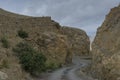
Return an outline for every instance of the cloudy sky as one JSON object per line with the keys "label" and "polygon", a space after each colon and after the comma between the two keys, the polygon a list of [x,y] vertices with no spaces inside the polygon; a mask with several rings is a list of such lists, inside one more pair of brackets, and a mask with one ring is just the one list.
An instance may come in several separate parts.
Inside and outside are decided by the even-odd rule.
{"label": "cloudy sky", "polygon": [[120,0],[0,0],[0,8],[2,8],[9,11],[17,13],[22,14],[33,16],[51,16],[52,18],[53,19],[58,22],[62,25],[70,26],[72,27],[76,27],[85,30],[92,39],[95,34],[97,28],[101,25],[104,20],[105,16],[110,10],[110,8],[117,6],[120,2]]}

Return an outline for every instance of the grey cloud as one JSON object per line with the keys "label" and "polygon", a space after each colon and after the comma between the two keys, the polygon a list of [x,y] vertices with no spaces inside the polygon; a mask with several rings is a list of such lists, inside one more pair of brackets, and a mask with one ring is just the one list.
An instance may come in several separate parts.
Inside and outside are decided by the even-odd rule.
{"label": "grey cloud", "polygon": [[100,26],[104,19],[106,14],[109,12],[110,8],[111,8],[118,5],[120,1],[118,0],[26,0],[29,2],[25,4],[24,7],[23,11],[21,13],[23,14],[35,16],[50,16],[55,20],[57,21],[62,25],[70,26],[85,29],[83,30],[87,31],[88,35],[93,35],[95,32],[97,27]]}

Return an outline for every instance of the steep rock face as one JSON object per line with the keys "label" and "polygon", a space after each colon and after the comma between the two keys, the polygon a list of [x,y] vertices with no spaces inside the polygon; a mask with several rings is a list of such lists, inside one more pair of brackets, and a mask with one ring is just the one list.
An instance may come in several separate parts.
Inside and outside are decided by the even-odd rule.
{"label": "steep rock face", "polygon": [[52,63],[50,62],[58,64],[62,65],[60,64],[65,64],[66,62],[66,57],[69,58],[67,57],[71,58],[69,60],[71,63],[72,57],[66,56],[69,54],[72,56],[72,52],[71,54],[70,49],[67,42],[67,37],[64,35],[58,33],[46,31],[42,33],[36,35],[36,37],[33,37],[29,38],[28,42],[34,44],[32,45],[36,46],[36,49],[41,52],[44,53],[44,54],[47,58],[47,63]]}
{"label": "steep rock face", "polygon": [[98,28],[97,33],[97,34],[94,41],[92,45],[93,61],[92,70],[94,77],[98,78],[100,80],[119,80],[120,78],[120,6],[116,7],[112,9],[111,9],[110,13],[106,16],[106,18],[104,22],[100,28]]}
{"label": "steep rock face", "polygon": [[[60,26],[54,21],[49,17],[39,17],[41,18],[35,17],[24,17],[17,15],[19,16],[18,18],[16,14],[14,17],[14,14],[6,15],[7,13],[7,11],[5,15],[3,14],[1,15],[0,13],[0,39],[1,41],[1,39],[5,37],[8,41],[10,46],[9,48],[5,48],[2,46],[2,42],[0,41],[0,65],[0,71],[4,72],[8,75],[8,79],[6,80],[31,80],[30,75],[23,71],[19,62],[18,58],[15,57],[13,53],[12,48],[16,46],[18,43],[23,42],[25,41],[31,43],[29,44],[33,44],[33,48],[34,48],[39,51],[43,52],[43,54],[47,57],[47,61],[54,63],[58,65],[60,64],[64,64],[66,59],[67,51],[69,50],[67,46],[67,42],[62,40],[60,37],[61,36],[60,33]],[[29,37],[25,39],[23,39],[18,36],[18,31],[21,30],[22,30],[28,33]],[[50,43],[49,41],[49,40],[53,40]],[[50,44],[47,44],[48,41]],[[50,31],[52,33],[49,33]],[[60,57],[57,56],[61,55],[60,56]],[[47,32],[48,30],[49,32]],[[50,35],[47,35],[48,34]]]}
{"label": "steep rock face", "polygon": [[[47,58],[47,62],[48,64],[52,62],[58,65],[66,64],[71,63],[73,53],[81,55],[82,54],[84,55],[86,51],[87,54],[89,50],[84,51],[82,52],[83,48],[84,50],[86,46],[87,48],[88,49],[89,45],[89,43],[88,38],[85,32],[80,30],[71,28],[65,29],[64,29],[56,22],[52,20],[51,21],[51,17],[36,17],[24,16],[7,12],[1,9],[0,10],[0,40],[3,38],[5,37],[10,45],[9,48],[5,48],[2,46],[2,42],[0,41],[0,71],[4,72],[7,76],[8,74],[8,80],[31,80],[30,75],[25,72],[21,69],[21,64],[20,66],[18,58],[14,55],[12,50],[16,45],[17,44],[21,42],[27,42],[34,46],[33,47],[33,48],[43,53]],[[28,33],[28,38],[23,39],[18,36],[18,31],[21,30],[22,30]],[[79,50],[81,51],[77,53],[72,49],[71,51],[71,48],[73,48],[75,49],[76,47],[78,52]],[[75,47],[71,47],[71,43],[71,41],[74,46]],[[70,38],[74,36],[74,40]],[[77,48],[80,44],[81,48]],[[70,29],[70,33],[68,32]],[[76,37],[81,36],[78,38]],[[75,45],[73,44],[75,43]],[[84,52],[84,54],[82,53]],[[74,35],[71,35],[72,34]],[[75,42],[74,41],[75,39]],[[87,46],[88,44],[88,47]]]}
{"label": "steep rock face", "polygon": [[63,27],[62,30],[64,35],[66,35],[68,39],[69,47],[71,48],[71,52],[75,55],[78,56],[82,56],[89,55],[90,45],[89,47],[90,42],[89,38],[86,33],[82,30],[75,28],[67,27]]}

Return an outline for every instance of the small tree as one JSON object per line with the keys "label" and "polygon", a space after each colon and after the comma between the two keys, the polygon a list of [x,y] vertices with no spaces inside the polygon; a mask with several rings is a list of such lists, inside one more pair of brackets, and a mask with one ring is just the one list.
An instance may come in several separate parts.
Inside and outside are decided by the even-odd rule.
{"label": "small tree", "polygon": [[33,75],[35,75],[35,73],[39,73],[45,70],[45,66],[46,58],[43,54],[36,51],[29,45],[26,43],[20,43],[16,46],[17,47],[12,50],[15,52],[16,52],[18,57],[19,57],[20,61],[20,62],[22,65],[23,69],[24,69],[28,72],[29,72]]}

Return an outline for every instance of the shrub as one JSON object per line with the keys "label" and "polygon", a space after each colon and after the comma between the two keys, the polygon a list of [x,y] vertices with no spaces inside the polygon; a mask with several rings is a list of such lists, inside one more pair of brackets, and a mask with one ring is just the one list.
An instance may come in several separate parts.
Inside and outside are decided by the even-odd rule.
{"label": "shrub", "polygon": [[3,37],[1,38],[2,46],[5,48],[9,48],[9,46],[10,46],[8,41],[7,38]]}
{"label": "shrub", "polygon": [[50,63],[46,63],[46,68],[49,70],[54,70],[61,67],[61,64],[54,63],[52,62],[48,62]]}
{"label": "shrub", "polygon": [[45,66],[46,58],[43,54],[36,51],[29,45],[26,43],[20,43],[16,46],[17,47],[12,50],[18,54],[16,54],[20,60],[20,62],[22,65],[23,69],[27,71],[28,73],[29,71],[32,75],[36,75],[34,74],[39,73],[45,70]]}
{"label": "shrub", "polygon": [[57,29],[60,29],[61,27],[59,23],[56,23],[55,25]]}
{"label": "shrub", "polygon": [[28,33],[24,31],[22,29],[18,31],[18,36],[22,38],[27,38],[28,37]]}

